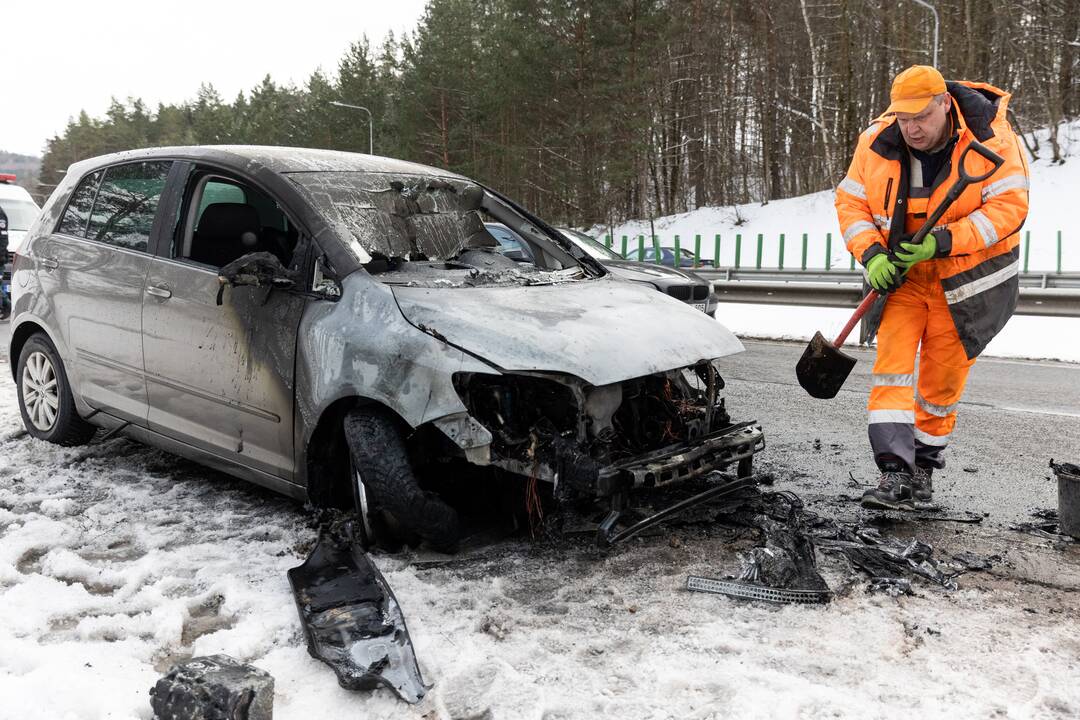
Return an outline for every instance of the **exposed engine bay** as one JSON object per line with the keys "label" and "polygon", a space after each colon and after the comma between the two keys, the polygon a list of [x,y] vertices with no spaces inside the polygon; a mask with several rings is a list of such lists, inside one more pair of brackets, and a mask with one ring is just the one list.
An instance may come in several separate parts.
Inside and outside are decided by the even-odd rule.
{"label": "exposed engine bay", "polygon": [[492,434],[490,463],[521,475],[553,483],[559,497],[606,497],[638,487],[649,487],[695,478],[750,458],[765,446],[761,428],[751,423],[733,424],[723,401],[724,381],[713,363],[703,362],[694,366],[602,386],[592,386],[573,377],[550,374],[524,374],[488,375],[461,373],[454,375],[455,387],[473,417]]}

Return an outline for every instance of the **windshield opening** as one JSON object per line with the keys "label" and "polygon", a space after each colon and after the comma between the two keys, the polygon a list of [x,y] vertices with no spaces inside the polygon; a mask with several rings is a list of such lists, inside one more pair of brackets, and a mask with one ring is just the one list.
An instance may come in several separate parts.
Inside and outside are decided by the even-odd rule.
{"label": "windshield opening", "polygon": [[586,257],[579,249],[572,253],[541,230],[501,200],[465,179],[349,172],[302,172],[289,175],[309,201],[335,225],[349,252],[370,273],[386,283],[431,284],[458,286],[482,284],[547,284],[588,278],[589,274],[574,257]]}

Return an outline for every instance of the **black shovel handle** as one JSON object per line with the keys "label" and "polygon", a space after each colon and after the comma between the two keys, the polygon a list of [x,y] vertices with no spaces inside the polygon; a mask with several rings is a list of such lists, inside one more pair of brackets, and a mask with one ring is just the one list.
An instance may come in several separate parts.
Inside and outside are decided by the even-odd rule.
{"label": "black shovel handle", "polygon": [[[1004,159],[981,143],[973,140],[965,149],[958,160],[958,178],[948,189],[945,197],[912,238],[911,243],[916,244],[921,243],[926,234],[930,232],[946,211],[969,185],[984,181],[993,175],[1004,163]],[[991,169],[981,175],[973,176],[968,173],[965,166],[965,160],[969,153],[973,151],[993,164]]]}

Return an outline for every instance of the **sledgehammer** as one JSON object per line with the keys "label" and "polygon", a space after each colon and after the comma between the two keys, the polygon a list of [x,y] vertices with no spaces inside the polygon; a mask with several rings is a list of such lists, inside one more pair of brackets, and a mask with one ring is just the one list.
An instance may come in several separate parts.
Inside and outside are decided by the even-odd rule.
{"label": "sledgehammer", "polygon": [[[796,375],[801,386],[813,397],[821,399],[830,399],[836,396],[856,363],[856,359],[839,350],[854,327],[880,296],[876,290],[871,290],[863,299],[834,342],[830,343],[817,331],[796,365]],[[993,175],[1004,163],[1004,159],[974,139],[963,152],[958,163],[958,178],[948,190],[945,197],[912,238],[911,243],[920,243],[928,232],[930,232],[944,213],[969,185],[984,181]],[[982,175],[972,176],[965,169],[965,159],[970,151],[974,151],[992,164],[991,169]]]}

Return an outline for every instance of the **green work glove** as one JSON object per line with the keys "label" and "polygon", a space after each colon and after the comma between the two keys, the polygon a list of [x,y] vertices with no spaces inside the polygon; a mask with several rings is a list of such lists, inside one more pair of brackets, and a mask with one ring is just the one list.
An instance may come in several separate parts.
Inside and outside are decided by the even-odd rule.
{"label": "green work glove", "polygon": [[866,269],[870,285],[879,292],[889,292],[896,288],[899,273],[897,267],[890,260],[887,254],[881,253],[872,257],[868,262]]}
{"label": "green work glove", "polygon": [[917,244],[901,242],[899,246],[908,252],[896,251],[895,255],[898,260],[897,265],[904,268],[905,272],[918,263],[935,257],[937,252],[937,242],[935,236],[931,233],[927,233],[921,243]]}

